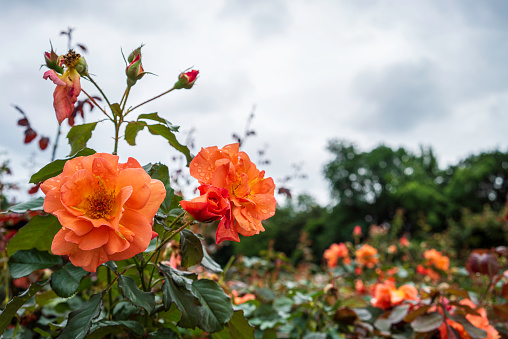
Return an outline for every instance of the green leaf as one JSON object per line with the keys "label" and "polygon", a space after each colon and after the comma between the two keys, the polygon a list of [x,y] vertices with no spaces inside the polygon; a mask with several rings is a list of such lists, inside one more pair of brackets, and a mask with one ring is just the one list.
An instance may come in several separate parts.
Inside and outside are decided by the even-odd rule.
{"label": "green leaf", "polygon": [[443,315],[436,312],[425,314],[418,317],[410,323],[412,328],[416,332],[420,332],[424,333],[432,331],[438,328],[443,322]]}
{"label": "green leaf", "polygon": [[148,128],[151,134],[156,135],[160,135],[168,141],[170,145],[183,154],[184,154],[187,160],[187,166],[191,163],[192,157],[189,150],[187,146],[184,146],[179,143],[174,134],[168,127],[160,124],[154,125],[147,125]]}
{"label": "green leaf", "polygon": [[9,242],[7,246],[7,251],[10,256],[20,250],[27,250],[35,248],[41,251],[49,251],[54,237],[62,227],[57,218],[51,214],[46,216],[35,216],[22,228],[16,234]]}
{"label": "green leaf", "polygon": [[201,261],[201,265],[208,269],[210,271],[214,273],[222,273],[223,271],[221,267],[218,263],[213,260],[207,252],[206,248],[203,244],[202,248],[203,250],[203,257]]}
{"label": "green leaf", "polygon": [[132,146],[136,146],[135,140],[137,136],[138,133],[143,130],[146,125],[146,123],[142,122],[130,122],[126,125],[124,137],[128,144]]}
{"label": "green leaf", "polygon": [[204,255],[203,252],[203,247],[200,240],[196,236],[192,231],[185,229],[180,232],[181,265],[186,268],[200,263]]}
{"label": "green leaf", "polygon": [[143,335],[143,327],[136,321],[131,320],[117,321],[112,321],[102,320],[98,322],[93,324],[90,330],[90,334],[85,337],[88,339],[99,339],[108,337],[108,335],[122,334],[126,334],[126,329],[140,337]]}
{"label": "green leaf", "polygon": [[112,104],[111,104],[110,108],[114,116],[120,116],[121,114],[121,108],[119,104],[118,103],[114,103]]}
{"label": "green leaf", "polygon": [[159,122],[166,125],[170,130],[174,132],[178,132],[180,126],[176,126],[172,124],[167,120],[159,116],[158,117],[158,113],[151,113],[147,114],[141,114],[138,116],[138,120],[143,119],[151,120]]}
{"label": "green leaf", "polygon": [[80,156],[86,156],[91,155],[96,153],[93,149],[85,148],[73,156],[66,159],[62,159],[56,160],[48,164],[42,168],[36,173],[32,176],[29,182],[32,183],[37,183],[42,182],[48,179],[56,176],[62,173],[64,166],[67,161]]}
{"label": "green leaf", "polygon": [[19,295],[12,298],[6,306],[0,315],[0,333],[3,333],[10,324],[12,319],[16,314],[16,312],[42,288],[50,280],[48,279],[44,281],[32,283],[28,289]]}
{"label": "green leaf", "polygon": [[487,337],[487,332],[484,330],[474,326],[462,315],[458,314],[453,314],[455,315],[450,316],[450,319],[461,324],[472,339],[476,339],[485,338]]}
{"label": "green leaf", "polygon": [[405,304],[407,305],[400,305],[395,307],[390,311],[388,316],[387,318],[390,322],[392,324],[396,324],[402,321],[408,313],[410,305]]}
{"label": "green leaf", "polygon": [[192,290],[199,299],[202,306],[202,317],[199,322],[198,326],[205,331],[210,333],[220,331],[231,318],[233,314],[233,311],[231,301],[228,295],[226,295],[220,286],[214,281],[206,279],[200,279],[202,280],[197,280],[192,283]]}
{"label": "green leaf", "polygon": [[166,190],[166,196],[159,209],[162,213],[166,215],[170,212],[174,195],[174,191],[170,184],[170,178],[169,171],[167,166],[159,163],[152,165],[147,172],[152,179],[156,179],[161,181],[164,185]]}
{"label": "green leaf", "polygon": [[76,267],[70,262],[64,266],[57,271],[52,274],[51,279],[51,286],[57,295],[63,298],[67,298],[75,294],[79,287],[80,283],[83,278],[90,273],[80,267]]}
{"label": "green leaf", "polygon": [[163,294],[162,299],[166,310],[170,309],[172,303],[175,303],[177,307],[182,313],[181,317],[177,324],[178,326],[186,328],[195,328],[201,320],[201,305],[199,300],[192,290],[192,280],[189,278],[196,275],[190,275],[185,272],[181,272],[159,263],[160,268],[165,278],[162,290]]}
{"label": "green leaf", "polygon": [[12,277],[16,279],[26,276],[30,274],[34,271],[38,269],[43,269],[62,264],[62,258],[58,256],[53,255],[47,252],[39,251],[36,249],[32,249],[30,250],[21,250],[17,251],[14,255],[10,256],[8,263],[9,269]]}
{"label": "green leaf", "polygon": [[153,292],[145,292],[140,290],[133,279],[129,277],[121,275],[118,279],[118,284],[121,290],[123,296],[133,304],[140,307],[144,308],[150,314],[152,313],[155,307],[155,296]]}
{"label": "green leaf", "polygon": [[33,211],[39,210],[43,210],[44,197],[40,197],[31,201],[18,204],[9,207],[8,211],[15,213],[25,213],[30,210]]}
{"label": "green leaf", "polygon": [[158,329],[157,331],[149,333],[149,339],[177,339],[181,337],[177,334],[177,333],[172,330],[168,328],[161,328],[163,329]]}
{"label": "green leaf", "polygon": [[255,328],[250,325],[244,316],[243,310],[236,310],[227,325],[230,333],[231,337],[237,339],[254,339],[254,334]]}
{"label": "green leaf", "polygon": [[96,128],[97,122],[82,124],[73,126],[68,133],[67,137],[71,146],[71,150],[70,155],[74,155],[79,151],[85,148],[87,141],[92,137],[92,131]]}
{"label": "green leaf", "polygon": [[91,298],[80,307],[69,314],[68,321],[59,338],[62,339],[81,339],[85,337],[89,331],[91,327],[93,319],[99,316],[101,310],[102,300],[103,293],[91,295]]}
{"label": "green leaf", "polygon": [[116,273],[117,272],[117,268],[118,268],[114,261],[109,261],[103,264],[103,265],[107,267],[111,270]]}

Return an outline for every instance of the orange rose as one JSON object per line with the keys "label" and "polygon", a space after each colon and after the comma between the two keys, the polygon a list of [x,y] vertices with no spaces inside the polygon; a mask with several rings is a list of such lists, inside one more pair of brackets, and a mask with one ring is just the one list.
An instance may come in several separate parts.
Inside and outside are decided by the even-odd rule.
{"label": "orange rose", "polygon": [[359,249],[355,252],[356,258],[357,263],[360,265],[365,266],[369,268],[373,268],[379,261],[379,260],[377,256],[378,250],[373,247],[367,244],[365,244]]}
{"label": "orange rose", "polygon": [[68,255],[72,263],[94,273],[98,266],[110,260],[123,260],[145,251],[153,235],[151,224],[154,216],[166,195],[163,183],[150,177],[135,159],[129,158],[126,164],[118,164],[118,156],[105,153],[98,153],[85,157],[78,157],[67,161],[61,174],[45,181],[41,186],[41,190],[45,193],[44,210],[58,217],[62,227],[53,240],[51,251],[57,255]]}
{"label": "orange rose", "polygon": [[443,256],[442,253],[434,249],[429,249],[431,250],[427,250],[424,252],[424,256],[429,262],[427,264],[432,265],[436,268],[444,271],[448,271],[449,267],[449,259],[447,256]]}
{"label": "orange rose", "polygon": [[340,243],[338,244],[332,244],[329,249],[325,250],[323,257],[327,260],[328,267],[331,268],[337,266],[338,260],[340,258],[344,258],[344,263],[349,265],[350,261],[350,260],[348,256],[348,250],[344,243]]}
{"label": "orange rose", "polygon": [[418,300],[418,291],[414,286],[406,284],[401,286],[397,289],[395,285],[392,281],[388,280],[383,283],[375,284],[373,297],[371,300],[372,306],[380,308],[384,310],[396,306],[400,304],[406,300]]}
{"label": "orange rose", "polygon": [[265,172],[259,171],[251,161],[246,153],[239,151],[239,144],[235,143],[219,149],[215,146],[204,148],[195,156],[190,165],[190,174],[199,181],[200,185],[210,185],[220,188],[225,188],[229,193],[231,212],[224,217],[218,227],[215,240],[219,243],[224,240],[230,240],[239,241],[238,233],[248,237],[265,230],[261,222],[275,214],[276,201],[274,195],[275,186],[272,178],[264,178]]}
{"label": "orange rose", "polygon": [[[499,339],[500,337],[499,333],[493,326],[489,324],[486,311],[484,308],[478,308],[471,300],[467,299],[460,300],[460,304],[469,306],[477,311],[481,315],[477,316],[472,314],[466,314],[466,319],[474,326],[483,330],[487,332],[485,339]],[[447,324],[456,330],[460,334],[460,338],[465,339],[471,339],[471,337],[460,323],[447,319]],[[449,337],[447,331],[446,324],[443,323],[440,327],[439,330],[442,338],[448,339]]]}
{"label": "orange rose", "polygon": [[238,295],[238,291],[236,290],[232,290],[233,300],[233,301],[235,305],[239,305],[244,303],[250,300],[255,300],[256,298],[254,294],[245,294],[244,296],[240,297]]}

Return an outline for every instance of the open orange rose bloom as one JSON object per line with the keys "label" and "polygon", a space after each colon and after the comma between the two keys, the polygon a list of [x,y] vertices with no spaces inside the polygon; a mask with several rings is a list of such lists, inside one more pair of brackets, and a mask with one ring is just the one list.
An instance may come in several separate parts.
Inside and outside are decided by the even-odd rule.
{"label": "open orange rose bloom", "polygon": [[261,222],[275,214],[276,201],[274,197],[275,185],[272,178],[264,178],[265,171],[259,171],[251,161],[246,153],[239,151],[239,143],[224,146],[221,150],[216,146],[204,148],[195,156],[190,165],[190,174],[199,181],[200,185],[211,185],[228,190],[231,203],[231,222],[221,222],[217,231],[217,243],[226,240],[239,241],[238,233],[248,237],[265,230]]}
{"label": "open orange rose bloom", "polygon": [[51,251],[57,255],[68,255],[72,263],[94,273],[98,266],[110,260],[125,260],[146,250],[152,237],[152,220],[166,195],[163,183],[150,177],[135,159],[129,158],[126,164],[118,164],[119,157],[111,154],[99,153],[86,157],[78,157],[67,161],[61,174],[45,181],[40,187],[45,194],[44,210],[58,217],[62,227],[53,240]]}

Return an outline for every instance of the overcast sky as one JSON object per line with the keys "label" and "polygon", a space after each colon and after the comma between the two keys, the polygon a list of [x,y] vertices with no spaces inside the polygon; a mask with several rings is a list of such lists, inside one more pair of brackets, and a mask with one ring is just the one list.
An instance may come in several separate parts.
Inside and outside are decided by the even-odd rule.
{"label": "overcast sky", "polygon": [[[507,151],[508,101],[508,1],[365,1],[311,0],[120,1],[33,1],[1,1],[0,22],[0,112],[1,116],[0,149],[6,152],[1,157],[10,159],[15,173],[14,180],[23,185],[31,173],[48,162],[51,151],[39,152],[35,144],[23,145],[23,128],[15,126],[20,114],[10,106],[15,103],[25,110],[34,128],[54,140],[57,125],[52,103],[53,83],[41,79],[45,69],[39,69],[51,41],[59,54],[66,53],[66,39],[58,33],[68,27],[74,27],[73,41],[85,44],[90,52],[85,55],[91,73],[112,100],[118,101],[125,88],[124,63],[120,51],[129,52],[143,43],[143,67],[158,76],[146,76],[133,87],[128,104],[134,105],[170,88],[180,71],[193,67],[201,72],[193,90],[179,90],[145,106],[138,113],[156,112],[181,128],[180,141],[194,127],[196,147],[221,146],[232,142],[232,132],[242,133],[252,106],[257,105],[252,127],[258,134],[247,141],[245,150],[256,162],[258,149],[267,147],[266,157],[272,161],[270,166],[259,166],[277,181],[292,172],[292,164],[301,163],[309,179],[292,182],[290,186],[296,193],[310,192],[322,204],[329,203],[328,184],[323,178],[322,167],[332,158],[326,149],[329,139],[338,138],[354,142],[364,151],[383,143],[393,147],[403,146],[416,152],[420,145],[432,146],[442,166],[455,162],[472,153],[496,149]],[[138,146],[132,148],[122,141],[118,150],[122,162],[132,155],[143,163],[160,161],[174,168],[170,145],[144,131],[138,138]],[[105,122],[94,133],[90,146],[98,151],[113,152],[112,124]],[[70,150],[64,137],[58,151],[58,158],[64,158]],[[87,123],[102,117],[96,110],[87,116]],[[83,81],[83,88],[90,93],[98,93],[90,84]],[[29,161],[32,155],[36,156],[34,166]],[[69,128],[64,121],[64,134]]]}

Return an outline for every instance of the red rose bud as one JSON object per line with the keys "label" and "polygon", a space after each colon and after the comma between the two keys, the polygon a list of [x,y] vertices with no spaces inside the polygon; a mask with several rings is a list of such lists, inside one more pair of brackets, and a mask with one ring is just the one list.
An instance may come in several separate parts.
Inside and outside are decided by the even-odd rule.
{"label": "red rose bud", "polygon": [[141,49],[143,46],[142,44],[141,46],[132,51],[129,55],[127,59],[128,63],[132,63],[135,58],[139,55],[141,58]]}
{"label": "red rose bud", "polygon": [[184,88],[187,89],[191,89],[193,86],[196,80],[199,73],[200,72],[196,70],[192,70],[189,72],[181,73],[177,82],[175,83],[174,88],[176,89],[180,89]]}
{"label": "red rose bud", "polygon": [[477,273],[491,277],[498,273],[499,269],[499,265],[498,260],[496,256],[490,253],[477,253],[473,252],[468,259],[466,265],[466,269],[471,273]]}
{"label": "red rose bud", "polygon": [[41,137],[39,140],[39,146],[41,150],[45,150],[48,146],[49,142],[49,138],[47,137]]}
{"label": "red rose bud", "polygon": [[195,198],[190,201],[180,201],[181,207],[191,215],[196,220],[202,222],[209,222],[220,219],[230,210],[229,194],[227,190],[223,188],[219,188],[211,185],[202,185],[197,189],[199,189],[201,196]]}
{"label": "red rose bud", "polygon": [[25,138],[24,142],[25,144],[29,143],[34,139],[37,137],[37,133],[31,128],[29,128],[25,130]]}
{"label": "red rose bud", "polygon": [[128,86],[132,86],[140,79],[145,75],[141,62],[141,54],[137,54],[135,58],[129,64],[126,69],[127,81]]}
{"label": "red rose bud", "polygon": [[49,69],[52,69],[61,74],[63,73],[63,69],[60,64],[59,57],[55,52],[54,52],[52,48],[50,52],[45,52],[44,54],[46,65]]}

